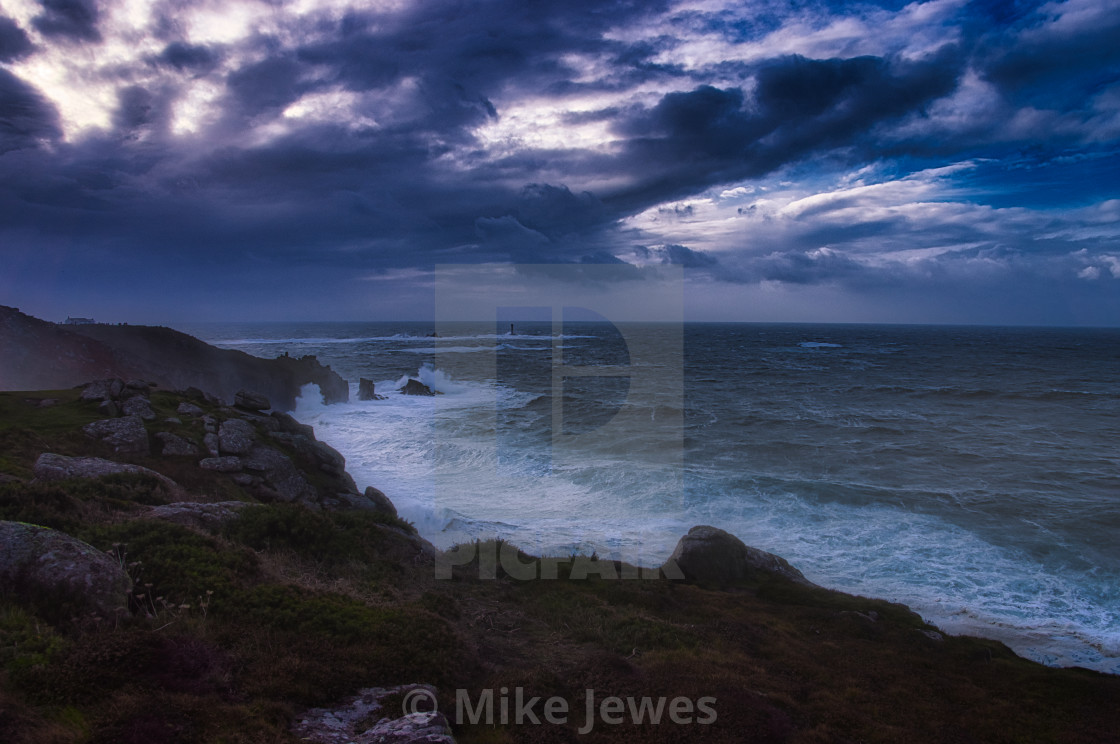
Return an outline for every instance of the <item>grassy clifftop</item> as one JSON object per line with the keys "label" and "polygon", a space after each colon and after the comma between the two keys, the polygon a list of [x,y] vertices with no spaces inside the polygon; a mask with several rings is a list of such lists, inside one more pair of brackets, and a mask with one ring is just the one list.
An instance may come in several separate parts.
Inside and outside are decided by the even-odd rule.
{"label": "grassy clifftop", "polygon": [[101,324],[61,326],[29,316],[11,307],[0,307],[0,390],[17,390],[32,387],[68,387],[105,377],[140,378],[174,389],[200,388],[230,402],[238,389],[247,388],[268,396],[277,407],[291,411],[302,384],[317,383],[328,402],[346,401],[350,392],[346,381],[313,357],[262,359],[236,350],[215,348],[187,334],[164,327]]}
{"label": "grassy clifftop", "polygon": [[[265,420],[169,392],[151,392],[150,452],[126,455],[82,429],[105,415],[96,401],[82,401],[77,390],[0,394],[0,519],[34,523],[66,532],[115,557],[134,580],[128,611],[102,618],[27,591],[0,595],[0,729],[6,742],[296,742],[289,726],[307,706],[328,706],[364,687],[423,682],[437,687],[440,707],[454,723],[457,696],[476,706],[491,691],[495,723],[452,725],[460,742],[860,742],[1111,742],[1120,730],[1120,678],[1082,670],[1050,669],[1019,658],[996,641],[942,636],[903,606],[793,583],[764,573],[719,590],[679,581],[610,578],[630,573],[627,567],[570,556],[556,562],[555,580],[517,580],[499,566],[490,580],[487,556],[502,554],[500,544],[469,545],[447,579],[438,579],[433,556],[408,526],[384,511],[271,501],[249,471],[225,472],[198,467],[205,453],[206,419],[250,421],[256,446],[277,447],[317,493],[330,495],[345,481],[324,471]],[[143,473],[121,473],[92,479],[36,480],[35,463],[44,452],[140,465],[174,482]],[[686,723],[633,723],[628,703],[643,699],[713,699],[714,721]],[[168,504],[244,504],[215,519],[169,521]],[[531,709],[540,724],[515,722],[515,689],[542,700]],[[159,433],[171,433],[199,449],[197,456],[164,454]],[[555,696],[571,711],[563,724],[544,720],[542,702]],[[584,733],[588,690],[594,695],[595,724]],[[598,707],[608,695],[623,700],[619,715]],[[180,413],[183,403],[200,408],[201,414]],[[518,554],[520,564],[533,565],[534,557]],[[502,724],[501,700],[510,706]]]}

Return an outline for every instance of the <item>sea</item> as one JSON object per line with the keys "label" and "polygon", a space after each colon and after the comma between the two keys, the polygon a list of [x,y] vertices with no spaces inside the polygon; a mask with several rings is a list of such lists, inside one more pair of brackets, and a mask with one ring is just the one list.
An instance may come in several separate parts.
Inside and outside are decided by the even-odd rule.
{"label": "sea", "polygon": [[[661,565],[691,526],[705,524],[725,529],[749,545],[781,555],[822,587],[904,603],[946,632],[1000,639],[1022,656],[1053,666],[1080,666],[1120,675],[1120,329],[771,324],[617,324],[576,318],[538,321],[504,318],[493,322],[423,323],[391,322],[210,324],[179,327],[211,343],[262,357],[314,355],[351,382],[351,402],[325,406],[315,386],[305,387],[295,414],[342,454],[359,487],[382,489],[423,535],[441,547],[497,535],[537,555],[597,554],[645,566]],[[440,394],[430,397],[401,395],[398,390],[412,377]],[[358,378],[371,379],[382,400],[358,400]]]}

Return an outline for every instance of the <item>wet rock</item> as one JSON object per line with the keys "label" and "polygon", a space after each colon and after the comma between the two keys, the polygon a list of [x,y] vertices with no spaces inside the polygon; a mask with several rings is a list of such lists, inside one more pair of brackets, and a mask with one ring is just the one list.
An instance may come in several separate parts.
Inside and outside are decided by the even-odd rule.
{"label": "wet rock", "polygon": [[407,383],[400,389],[401,393],[406,395],[429,396],[434,396],[436,393],[426,385],[414,379],[409,379]]}
{"label": "wet rock", "polygon": [[194,444],[183,438],[168,432],[158,432],[154,436],[163,443],[161,454],[165,456],[195,456],[199,454],[199,450]]}
{"label": "wet rock", "polygon": [[256,432],[252,425],[241,419],[233,418],[222,422],[218,433],[220,445],[220,449],[223,454],[233,454],[237,455],[246,454],[253,448]]}
{"label": "wet rock", "polygon": [[199,467],[206,470],[228,473],[242,471],[243,465],[241,458],[236,456],[223,456],[221,457],[213,457],[200,460]]}
{"label": "wet rock", "polygon": [[358,398],[363,401],[374,400],[385,400],[384,396],[378,395],[375,391],[375,385],[373,381],[366,378],[359,378],[359,383]]}
{"label": "wet rock", "polygon": [[58,601],[73,602],[106,617],[119,613],[127,613],[128,599],[132,586],[131,580],[117,559],[67,534],[46,528],[18,522],[0,522],[0,586],[4,592],[34,600],[51,597]]}
{"label": "wet rock", "polygon": [[687,579],[701,583],[723,585],[755,576],[760,573],[775,574],[804,585],[814,586],[795,568],[779,556],[747,546],[736,537],[725,531],[711,526],[694,526],[678,543],[667,564],[675,564]]}
{"label": "wet rock", "polygon": [[248,391],[240,390],[235,394],[234,401],[235,406],[250,411],[262,411],[270,409],[272,407],[268,398],[263,395]]}
{"label": "wet rock", "polygon": [[91,423],[82,428],[86,435],[100,440],[113,447],[115,452],[123,454],[137,454],[146,455],[150,454],[150,445],[148,435],[140,415],[130,415],[120,418],[99,420]]}

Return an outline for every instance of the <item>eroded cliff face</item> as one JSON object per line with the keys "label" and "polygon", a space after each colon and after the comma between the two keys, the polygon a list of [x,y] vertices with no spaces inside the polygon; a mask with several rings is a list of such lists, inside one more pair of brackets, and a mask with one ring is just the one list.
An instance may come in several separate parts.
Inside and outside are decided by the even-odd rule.
{"label": "eroded cliff face", "polygon": [[166,327],[94,325],[64,327],[28,316],[13,308],[0,306],[0,389],[15,390],[62,389],[103,378],[142,379],[170,389],[198,388],[231,403],[238,390],[252,390],[269,398],[276,409],[291,410],[302,386],[312,382],[319,386],[327,403],[348,401],[349,383],[314,357],[262,359],[234,350],[218,349],[184,333]]}

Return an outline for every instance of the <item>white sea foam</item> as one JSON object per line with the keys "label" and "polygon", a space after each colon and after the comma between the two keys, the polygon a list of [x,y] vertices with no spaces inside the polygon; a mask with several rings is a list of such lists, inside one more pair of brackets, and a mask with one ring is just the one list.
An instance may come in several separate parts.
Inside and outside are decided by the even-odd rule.
{"label": "white sea foam", "polygon": [[[504,536],[533,553],[597,552],[646,565],[660,564],[691,525],[714,524],[787,558],[821,585],[905,603],[946,631],[998,638],[1026,656],[1054,665],[1076,664],[1120,674],[1120,571],[1113,535],[1117,522],[1115,453],[1112,444],[1120,435],[1114,361],[1078,363],[1075,377],[1040,373],[986,343],[962,348],[956,335],[941,343],[934,334],[901,332],[895,360],[879,353],[882,370],[857,363],[859,354],[877,353],[883,339],[861,339],[862,331],[809,332],[766,329],[761,333],[722,330],[696,352],[698,371],[686,381],[684,461],[674,465],[626,436],[595,435],[574,454],[557,448],[550,425],[556,409],[525,390],[547,389],[540,360],[557,340],[543,324],[539,335],[522,340],[502,334],[386,340],[375,354],[360,346],[324,345],[319,354],[349,375],[372,377],[387,400],[327,406],[303,400],[296,416],[315,425],[319,437],[341,451],[358,483],[382,488],[424,535],[440,546],[475,537]],[[433,397],[404,396],[395,391],[412,376],[445,394]],[[415,362],[408,350],[434,354],[443,370],[427,367],[401,377]],[[475,350],[508,350],[495,371]],[[583,412],[595,396],[568,395],[563,403]],[[662,408],[641,409],[647,428],[661,422]],[[659,357],[636,358],[635,368],[657,366]],[[595,351],[595,342],[563,341]]]}
{"label": "white sea foam", "polygon": [[[934,517],[893,507],[811,502],[792,494],[685,494],[657,487],[662,474],[643,472],[623,457],[599,453],[598,459],[576,464],[550,462],[546,453],[513,442],[507,449],[495,445],[493,415],[500,399],[504,409],[527,404],[537,397],[501,386],[453,380],[439,369],[424,365],[412,376],[443,395],[422,398],[391,393],[385,401],[363,401],[324,406],[315,386],[306,387],[295,412],[299,419],[315,426],[319,437],[341,451],[359,486],[375,485],[391,495],[402,515],[441,548],[480,537],[501,536],[536,554],[597,553],[645,565],[658,565],[668,557],[680,536],[697,523],[720,525],[750,544],[783,555],[814,581],[843,591],[901,601],[947,632],[981,635],[1001,640],[1033,659],[1056,665],[1076,664],[1120,674],[1120,617],[1082,587],[1093,584],[1092,577],[1062,575],[1023,556],[989,544],[968,531]],[[398,390],[410,377],[378,383],[379,390]]]}

